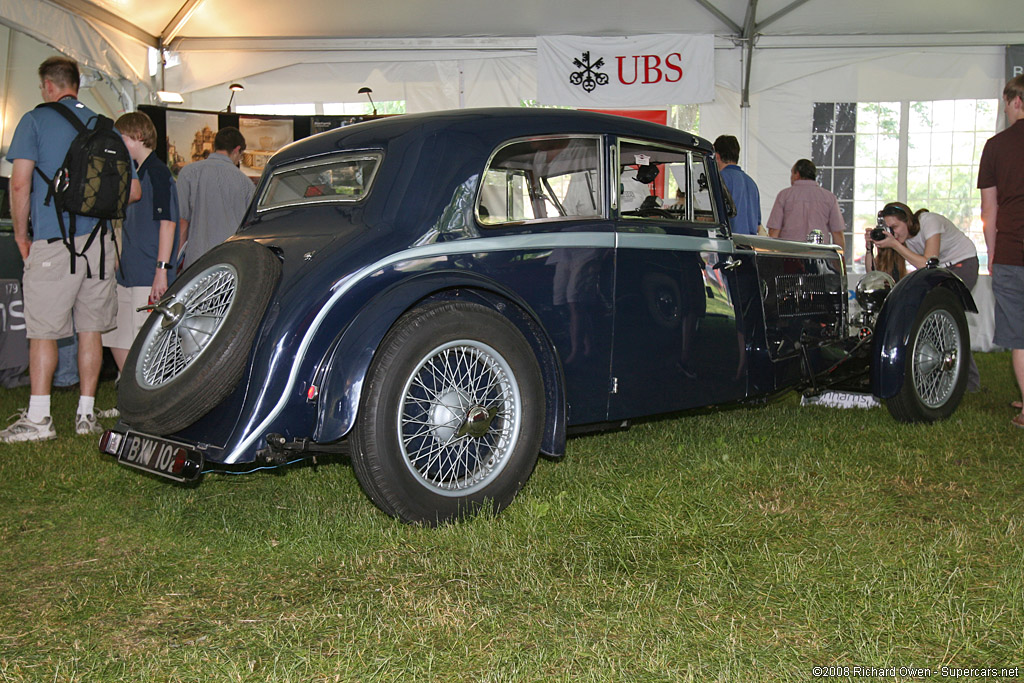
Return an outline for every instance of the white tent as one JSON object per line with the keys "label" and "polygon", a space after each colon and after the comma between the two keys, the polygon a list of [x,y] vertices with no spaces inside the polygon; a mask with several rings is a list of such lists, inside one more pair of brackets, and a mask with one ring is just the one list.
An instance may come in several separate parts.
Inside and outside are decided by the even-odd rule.
{"label": "white tent", "polygon": [[[235,104],[357,102],[359,87],[370,86],[376,100],[406,100],[407,111],[517,104],[537,96],[536,37],[547,35],[625,36],[658,33],[715,34],[715,101],[700,105],[700,134],[711,139],[721,133],[737,134],[743,144],[743,165],[760,183],[765,212],[776,192],[788,185],[789,168],[796,158],[810,156],[813,102],[900,101],[998,97],[1005,79],[1004,44],[1024,43],[1020,0],[988,0],[984,3],[956,3],[932,0],[861,0],[648,0],[632,3],[604,0],[577,2],[465,0],[295,0],[0,0],[0,48],[9,56],[0,83],[4,104],[1,138],[4,152],[19,115],[35,103],[35,65],[56,48],[95,70],[115,94],[100,105],[111,113],[150,101],[154,89],[182,92],[189,108],[219,110],[227,103],[229,82],[244,84]],[[150,50],[165,50],[171,64],[162,74],[150,75]],[[26,50],[27,36],[47,46]]]}

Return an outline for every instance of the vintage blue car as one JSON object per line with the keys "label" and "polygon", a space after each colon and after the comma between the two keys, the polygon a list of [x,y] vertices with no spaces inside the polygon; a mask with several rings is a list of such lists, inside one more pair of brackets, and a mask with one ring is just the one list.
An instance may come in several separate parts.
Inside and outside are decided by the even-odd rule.
{"label": "vintage blue car", "polygon": [[899,421],[944,419],[958,406],[965,388],[969,341],[964,311],[976,308],[963,282],[941,267],[922,268],[897,283],[881,273],[864,278],[858,292],[863,313],[849,321],[846,270],[838,247],[731,235],[728,198],[707,140],[669,128],[609,115],[556,110],[490,109],[392,117],[331,131],[288,145],[269,161],[241,229],[183,273],[155,308],[131,349],[118,390],[122,421],[102,438],[101,449],[127,465],[180,481],[196,479],[205,469],[246,469],[347,449],[362,489],[385,512],[408,522],[433,524],[508,505],[530,476],[539,454],[563,456],[568,433],[696,407],[764,399],[787,388],[815,392],[833,386],[873,392]]}

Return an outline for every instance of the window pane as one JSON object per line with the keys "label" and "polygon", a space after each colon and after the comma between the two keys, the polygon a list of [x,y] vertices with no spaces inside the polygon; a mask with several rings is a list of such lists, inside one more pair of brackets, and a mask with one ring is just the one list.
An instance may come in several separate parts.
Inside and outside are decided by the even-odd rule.
{"label": "window pane", "polygon": [[932,129],[932,107],[930,102],[915,102],[911,104],[909,112],[909,134],[925,132],[930,132]]}
{"label": "window pane", "polygon": [[951,132],[953,128],[955,102],[952,100],[944,100],[932,102],[933,107],[932,110],[933,115],[932,122],[932,128],[933,132]]}
{"label": "window pane", "polygon": [[815,103],[813,111],[813,116],[812,129],[814,133],[829,133],[834,132],[834,123],[835,107],[834,103]]}
{"label": "window pane", "polygon": [[834,166],[851,167],[855,165],[855,139],[853,135],[835,135],[835,145]]}
{"label": "window pane", "polygon": [[832,166],[832,145],[834,136],[830,135],[814,135],[812,138],[812,160],[816,166]]}
{"label": "window pane", "polygon": [[911,135],[908,142],[908,166],[925,166],[929,165],[931,157],[931,136],[926,134],[920,134],[916,135]]}
{"label": "window pane", "polygon": [[954,100],[954,131],[967,131],[974,132],[976,125],[977,102],[973,100]]}
{"label": "window pane", "polygon": [[701,163],[690,164],[690,156],[687,150],[623,140],[619,148],[618,190],[618,209],[623,216],[630,219],[654,218],[660,220],[675,218],[681,221],[687,219],[687,202],[691,203],[698,217],[714,219],[713,206],[705,166]]}
{"label": "window pane", "polygon": [[954,132],[952,138],[951,163],[956,164],[963,164],[970,165],[976,158],[980,159],[980,149],[979,149],[977,158],[975,153],[975,135],[973,131],[968,132]]}
{"label": "window pane", "polygon": [[873,133],[857,134],[856,157],[855,165],[859,167],[873,167],[877,165],[878,153],[878,135]]}
{"label": "window pane", "polygon": [[951,167],[945,166],[931,167],[930,174],[930,180],[929,193],[931,198],[944,198],[948,197],[950,193],[951,173]]}
{"label": "window pane", "polygon": [[991,132],[995,131],[997,119],[999,111],[998,100],[977,100],[977,129],[981,131]]}
{"label": "window pane", "polygon": [[884,136],[879,138],[878,153],[878,165],[882,167],[887,167],[894,168],[898,167],[899,157],[899,141],[897,137]]}
{"label": "window pane", "polygon": [[946,132],[936,132],[932,135],[931,158],[931,165],[947,165],[951,163],[952,155],[952,133]]}
{"label": "window pane", "polygon": [[377,154],[360,154],[340,157],[319,163],[276,169],[258,205],[259,210],[297,204],[347,202],[359,201],[369,193],[381,156]]}
{"label": "window pane", "polygon": [[856,132],[857,105],[854,103],[845,102],[836,104],[836,123],[835,132],[840,133],[852,133]]}
{"label": "window pane", "polygon": [[477,205],[477,213],[482,223],[491,225],[537,219],[591,217],[602,216],[603,206],[599,169],[600,151],[598,138],[581,137],[577,138],[553,138],[512,142],[496,152],[485,174]]}

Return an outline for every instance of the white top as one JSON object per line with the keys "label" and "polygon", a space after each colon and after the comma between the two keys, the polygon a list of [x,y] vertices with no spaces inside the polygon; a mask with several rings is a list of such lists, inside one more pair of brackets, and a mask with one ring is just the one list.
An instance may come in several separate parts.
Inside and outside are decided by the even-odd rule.
{"label": "white top", "polygon": [[919,215],[920,229],[917,235],[908,238],[905,243],[908,248],[918,254],[924,255],[926,241],[932,236],[941,235],[938,258],[940,266],[949,266],[973,257],[977,257],[977,251],[973,242],[950,221],[943,215],[931,212],[926,212]]}

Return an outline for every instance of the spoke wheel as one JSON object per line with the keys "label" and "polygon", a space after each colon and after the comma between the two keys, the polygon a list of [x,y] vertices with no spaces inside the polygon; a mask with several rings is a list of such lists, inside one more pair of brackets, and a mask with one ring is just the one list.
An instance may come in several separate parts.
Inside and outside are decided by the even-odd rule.
{"label": "spoke wheel", "polygon": [[247,366],[252,344],[280,275],[280,261],[271,251],[255,242],[239,241],[222,244],[210,251],[178,278],[144,324],[127,356],[120,381],[118,404],[124,422],[134,429],[155,434],[171,434],[188,426],[210,411],[233,391]]}
{"label": "spoke wheel", "polygon": [[353,468],[366,494],[384,511],[407,522],[431,525],[457,519],[482,509],[500,510],[507,506],[527,480],[536,462],[544,418],[544,397],[540,371],[531,347],[516,327],[500,314],[483,306],[461,302],[432,303],[409,312],[398,321],[379,346],[363,389],[353,438]]}
{"label": "spoke wheel", "polygon": [[226,264],[220,264],[205,271],[190,281],[186,288],[157,308],[157,315],[162,316],[157,325],[152,326],[142,344],[143,356],[137,367],[137,382],[144,387],[158,387],[176,378],[203,353],[222,325],[230,310],[236,294],[238,278],[234,268]]}
{"label": "spoke wheel", "polygon": [[490,346],[477,341],[460,341],[446,344],[429,352],[410,378],[403,391],[402,409],[397,421],[398,436],[404,460],[410,471],[427,488],[441,495],[465,495],[484,487],[503,470],[517,442],[521,417],[521,397],[512,370],[505,359]]}
{"label": "spoke wheel", "polygon": [[959,301],[954,294],[942,288],[935,288],[924,298],[917,317],[910,331],[905,349],[905,372],[901,392],[887,401],[887,407],[894,418],[906,422],[935,421],[947,418],[958,406],[966,388],[970,344],[966,318]]}
{"label": "spoke wheel", "polygon": [[963,343],[955,322],[949,312],[944,310],[936,310],[927,315],[923,321],[912,355],[912,379],[917,393],[924,405],[933,409],[941,406],[948,400],[956,385],[960,365],[963,361],[962,353]]}

